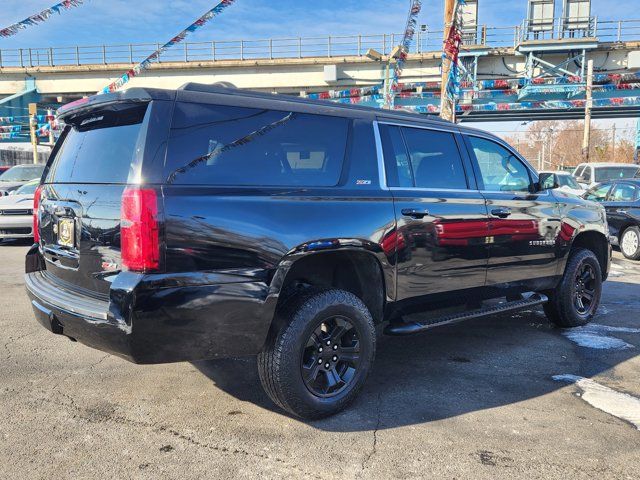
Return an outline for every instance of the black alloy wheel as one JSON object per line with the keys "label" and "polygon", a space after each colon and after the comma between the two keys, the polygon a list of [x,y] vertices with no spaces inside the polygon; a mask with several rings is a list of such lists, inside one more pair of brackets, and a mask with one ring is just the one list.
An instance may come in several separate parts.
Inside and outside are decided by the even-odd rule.
{"label": "black alloy wheel", "polygon": [[602,273],[600,264],[594,252],[584,248],[575,248],[571,252],[564,271],[563,277],[555,289],[543,292],[549,297],[549,301],[543,306],[546,315],[552,323],[563,328],[571,328],[585,325],[590,322],[596,313],[600,302],[602,291]]}
{"label": "black alloy wheel", "polygon": [[325,398],[337,395],[349,386],[356,374],[360,363],[360,340],[357,330],[347,318],[342,316],[335,316],[322,321],[311,335],[306,343],[302,356],[301,369],[304,382],[309,391],[316,396]]}
{"label": "black alloy wheel", "polygon": [[337,289],[324,289],[312,287],[288,298],[278,310],[275,325],[263,349],[258,356],[258,371],[262,385],[268,396],[279,406],[293,415],[308,419],[316,419],[337,413],[354,399],[362,388],[371,369],[375,355],[376,331],[372,316],[360,298],[350,292]]}
{"label": "black alloy wheel", "polygon": [[588,263],[582,263],[576,271],[574,289],[575,287],[574,303],[577,313],[581,315],[586,315],[590,313],[595,304],[594,299],[596,292],[596,274],[592,265]]}

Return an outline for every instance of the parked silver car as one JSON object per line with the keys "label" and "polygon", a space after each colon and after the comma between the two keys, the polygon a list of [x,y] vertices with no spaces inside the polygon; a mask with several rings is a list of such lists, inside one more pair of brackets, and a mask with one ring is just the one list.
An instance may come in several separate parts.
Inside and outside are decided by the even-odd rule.
{"label": "parked silver car", "polygon": [[33,237],[33,201],[35,191],[40,181],[39,178],[27,183],[17,189],[6,196],[0,197],[0,240],[6,239],[25,238]]}

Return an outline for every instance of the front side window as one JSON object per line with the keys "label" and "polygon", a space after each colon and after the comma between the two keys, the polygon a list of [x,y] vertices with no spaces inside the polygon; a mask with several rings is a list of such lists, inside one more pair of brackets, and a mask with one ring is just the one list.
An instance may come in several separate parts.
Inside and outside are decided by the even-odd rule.
{"label": "front side window", "polygon": [[387,167],[387,174],[389,186],[403,187],[412,187],[430,189],[467,189],[468,185],[461,157],[453,133],[417,128],[381,125],[381,133],[384,144]]}
{"label": "front side window", "polygon": [[497,143],[490,140],[477,137],[469,136],[468,138],[478,165],[482,182],[486,191],[525,192],[530,191],[531,181],[527,167],[513,154],[508,150]]}
{"label": "front side window", "polygon": [[612,184],[606,183],[601,185],[594,187],[587,192],[584,196],[585,199],[595,201],[604,201],[611,187]]}
{"label": "front side window", "polygon": [[613,190],[610,196],[609,201],[616,202],[632,202],[636,200],[637,196],[637,188],[630,184],[617,184]]}
{"label": "front side window", "polygon": [[584,165],[579,165],[574,171],[572,175],[576,178],[579,178],[582,174],[583,171],[585,167]]}
{"label": "front side window", "polygon": [[169,142],[165,172],[166,181],[171,184],[255,186],[335,186],[339,182],[346,150],[349,122],[346,118],[282,111],[178,102],[176,105]]}
{"label": "front side window", "polygon": [[583,172],[582,176],[582,180],[585,182],[591,182],[591,167],[587,166],[586,166]]}

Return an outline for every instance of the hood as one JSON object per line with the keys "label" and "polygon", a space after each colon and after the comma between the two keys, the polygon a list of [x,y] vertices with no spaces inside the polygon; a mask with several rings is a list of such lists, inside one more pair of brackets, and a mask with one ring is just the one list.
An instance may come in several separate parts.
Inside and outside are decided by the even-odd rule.
{"label": "hood", "polygon": [[18,209],[31,208],[33,205],[34,194],[25,194],[23,195],[15,195],[0,197],[0,209],[7,209],[14,208]]}

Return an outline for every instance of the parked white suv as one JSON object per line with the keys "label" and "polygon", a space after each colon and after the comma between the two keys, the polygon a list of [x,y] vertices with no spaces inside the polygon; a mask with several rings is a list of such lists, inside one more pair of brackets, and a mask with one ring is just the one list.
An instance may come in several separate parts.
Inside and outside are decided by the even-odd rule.
{"label": "parked white suv", "polygon": [[572,174],[577,181],[586,189],[590,188],[600,183],[617,180],[625,178],[633,178],[640,169],[638,165],[615,163],[584,163],[577,166]]}

